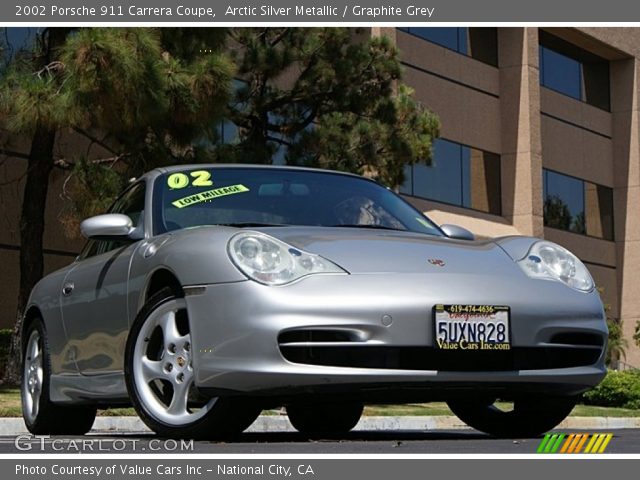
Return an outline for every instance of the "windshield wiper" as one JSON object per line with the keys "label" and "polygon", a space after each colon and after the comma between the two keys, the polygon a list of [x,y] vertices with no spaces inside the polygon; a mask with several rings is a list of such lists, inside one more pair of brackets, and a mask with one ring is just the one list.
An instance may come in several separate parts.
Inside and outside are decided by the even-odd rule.
{"label": "windshield wiper", "polygon": [[409,231],[404,229],[389,227],[381,225],[376,225],[354,224],[337,224],[335,225],[331,225],[331,227],[355,228],[363,228],[376,229],[396,231]]}

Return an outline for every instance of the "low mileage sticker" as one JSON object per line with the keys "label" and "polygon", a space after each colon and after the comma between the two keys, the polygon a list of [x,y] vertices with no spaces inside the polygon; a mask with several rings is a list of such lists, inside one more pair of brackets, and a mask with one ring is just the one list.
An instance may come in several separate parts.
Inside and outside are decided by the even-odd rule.
{"label": "low mileage sticker", "polygon": [[172,205],[178,208],[184,208],[196,204],[212,200],[219,197],[224,196],[241,193],[249,191],[249,188],[241,184],[237,184],[196,193],[177,200],[172,202]]}

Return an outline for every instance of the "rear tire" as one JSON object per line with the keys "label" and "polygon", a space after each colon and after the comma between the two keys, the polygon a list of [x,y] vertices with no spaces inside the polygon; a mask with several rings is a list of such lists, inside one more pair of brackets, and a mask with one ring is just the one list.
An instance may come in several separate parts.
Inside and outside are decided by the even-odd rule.
{"label": "rear tire", "polygon": [[239,434],[254,422],[261,410],[251,399],[232,397],[202,398],[194,386],[194,372],[192,362],[190,329],[185,300],[169,288],[165,288],[149,299],[136,318],[127,341],[125,363],[125,378],[130,398],[139,416],[148,427],[159,435],[174,438],[224,438]]}
{"label": "rear tire", "polygon": [[364,408],[362,404],[353,402],[345,403],[339,403],[295,403],[291,404],[286,407],[288,418],[295,429],[306,435],[338,435],[347,433],[355,427],[361,416]]}
{"label": "rear tire", "polygon": [[525,437],[536,437],[554,428],[570,414],[577,402],[577,397],[560,397],[545,396],[519,399],[514,402],[513,410],[509,411],[502,410],[496,406],[494,401],[472,400],[457,400],[447,402],[449,407],[456,416],[470,427],[496,437],[506,438]]}
{"label": "rear tire", "polygon": [[50,384],[51,370],[49,348],[43,322],[39,317],[31,322],[25,333],[23,346],[22,361],[22,369],[21,398],[23,417],[27,429],[34,435],[83,435],[90,430],[94,422],[96,414],[96,406],[77,406],[55,405],[50,400]]}

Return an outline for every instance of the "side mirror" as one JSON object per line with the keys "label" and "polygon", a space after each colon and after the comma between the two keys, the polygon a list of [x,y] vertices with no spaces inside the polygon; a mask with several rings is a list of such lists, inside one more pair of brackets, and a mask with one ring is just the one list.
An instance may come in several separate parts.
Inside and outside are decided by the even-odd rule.
{"label": "side mirror", "polygon": [[105,214],[88,218],[81,223],[80,228],[83,235],[89,239],[104,240],[123,240],[132,239],[132,235],[135,231],[132,221],[127,215],[119,214]]}
{"label": "side mirror", "polygon": [[455,225],[445,224],[440,227],[448,237],[456,239],[467,240],[471,241],[475,239],[474,234],[470,231],[462,227]]}

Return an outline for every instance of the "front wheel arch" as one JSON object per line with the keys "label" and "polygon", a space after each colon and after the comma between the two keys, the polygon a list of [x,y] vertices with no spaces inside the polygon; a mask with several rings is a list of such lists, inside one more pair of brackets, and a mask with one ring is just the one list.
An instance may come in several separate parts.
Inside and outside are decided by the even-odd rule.
{"label": "front wheel arch", "polygon": [[[256,419],[260,412],[258,404],[251,398],[237,397],[201,398],[204,410],[202,415],[192,412],[189,407],[190,395],[189,387],[177,390],[183,381],[177,378],[173,379],[172,372],[183,373],[184,385],[193,381],[193,373],[186,374],[192,356],[179,348],[184,346],[183,341],[191,342],[186,336],[190,332],[188,315],[185,308],[178,306],[187,316],[187,333],[183,333],[176,323],[175,333],[180,335],[176,338],[157,338],[155,329],[160,328],[160,333],[164,336],[163,328],[155,320],[161,321],[157,314],[173,308],[172,303],[183,303],[183,296],[179,296],[169,288],[165,287],[151,297],[138,314],[127,339],[125,355],[125,379],[129,396],[139,416],[150,429],[163,436],[177,438],[223,438],[241,433]],[[186,397],[182,396],[184,408],[179,412],[172,411],[173,396],[181,394],[186,391]],[[144,368],[139,366],[144,362],[151,370],[151,375],[145,377]],[[171,363],[173,368],[162,370],[161,366]],[[166,383],[175,381],[175,384],[166,388]],[[149,342],[147,347],[141,346],[141,342]],[[176,355],[183,358],[181,363]],[[164,385],[156,385],[159,380]],[[165,361],[171,356],[171,362]],[[155,351],[157,356],[150,355]],[[174,328],[168,330],[173,333]]]}
{"label": "front wheel arch", "polygon": [[141,304],[142,307],[146,303],[159,292],[167,288],[177,296],[180,297],[184,296],[182,285],[175,273],[165,267],[160,267],[154,271],[148,279]]}

